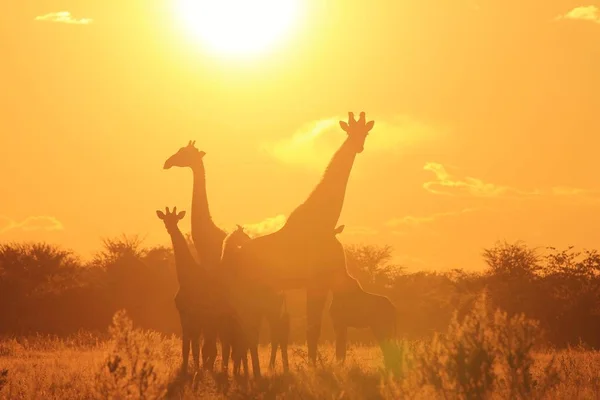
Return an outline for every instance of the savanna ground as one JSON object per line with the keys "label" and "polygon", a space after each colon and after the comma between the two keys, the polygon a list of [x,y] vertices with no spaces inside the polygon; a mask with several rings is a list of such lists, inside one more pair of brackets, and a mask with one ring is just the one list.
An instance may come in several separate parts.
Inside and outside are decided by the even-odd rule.
{"label": "savanna ground", "polygon": [[42,243],[0,243],[0,399],[115,399],[202,398],[381,399],[402,398],[453,399],[521,398],[600,399],[599,354],[591,349],[600,349],[600,251],[528,247],[525,243],[498,243],[482,253],[488,268],[479,272],[456,270],[445,272],[407,271],[391,262],[391,247],[381,245],[346,245],[349,273],[358,279],[367,291],[388,296],[397,308],[399,342],[387,346],[385,361],[379,348],[355,345],[373,340],[369,330],[349,330],[352,343],[346,364],[340,367],[335,361],[331,320],[324,314],[319,359],[315,367],[308,364],[305,343],[305,298],[302,291],[288,292],[286,303],[291,316],[291,374],[283,375],[280,363],[275,373],[267,371],[268,347],[261,347],[263,379],[236,380],[230,375],[203,373],[182,378],[178,374],[180,358],[179,320],[173,300],[177,282],[172,251],[168,246],[144,247],[139,240],[126,237],[104,241],[102,250],[88,262],[67,249]]}
{"label": "savanna ground", "polygon": [[115,314],[108,336],[103,338],[83,333],[64,339],[39,336],[17,339],[3,339],[0,348],[0,399],[91,399],[100,398],[123,399],[155,399],[159,398],[206,399],[278,398],[301,399],[387,399],[408,398],[439,399],[518,398],[587,399],[600,398],[600,353],[579,348],[562,350],[542,349],[537,344],[540,338],[536,323],[521,316],[509,318],[502,312],[491,313],[486,297],[482,296],[470,312],[461,320],[454,318],[446,333],[425,341],[401,341],[387,348],[389,362],[384,366],[381,350],[377,347],[351,346],[348,359],[343,367],[335,362],[334,347],[328,343],[321,344],[317,365],[313,367],[307,361],[305,346],[291,346],[290,351],[290,374],[282,374],[280,362],[274,373],[267,369],[269,349],[261,346],[260,353],[264,376],[260,380],[236,378],[218,373],[200,372],[182,377],[180,373],[180,341],[178,337],[135,328],[125,312]]}

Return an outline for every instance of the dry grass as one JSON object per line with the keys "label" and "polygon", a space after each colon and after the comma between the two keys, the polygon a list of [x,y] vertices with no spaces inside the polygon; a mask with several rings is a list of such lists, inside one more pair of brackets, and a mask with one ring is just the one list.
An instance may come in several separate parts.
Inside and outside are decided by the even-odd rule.
{"label": "dry grass", "polygon": [[67,340],[40,337],[0,341],[0,399],[152,399],[165,398],[188,399],[244,399],[248,398],[325,399],[474,399],[501,398],[594,399],[600,397],[600,353],[582,349],[558,351],[535,349],[536,323],[517,317],[510,319],[500,312],[488,317],[483,299],[463,321],[454,320],[446,334],[428,342],[398,343],[388,349],[388,370],[384,369],[380,348],[370,347],[351,347],[345,366],[337,365],[334,360],[334,348],[328,344],[322,345],[318,363],[315,367],[309,366],[304,345],[292,347],[290,357],[291,374],[284,375],[280,368],[274,372],[267,371],[268,349],[263,347],[260,353],[264,376],[261,380],[235,379],[231,376],[201,372],[185,376],[179,375],[180,351],[179,339],[133,328],[125,313],[115,315],[109,338],[102,340],[82,334]]}

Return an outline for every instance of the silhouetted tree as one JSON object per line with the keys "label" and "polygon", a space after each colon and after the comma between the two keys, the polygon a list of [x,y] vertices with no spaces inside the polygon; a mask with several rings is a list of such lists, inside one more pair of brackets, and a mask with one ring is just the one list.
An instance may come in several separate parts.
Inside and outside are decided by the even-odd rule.
{"label": "silhouetted tree", "polygon": [[489,268],[491,274],[497,277],[508,278],[532,278],[541,270],[540,261],[541,260],[536,250],[528,247],[521,241],[511,244],[505,241],[496,243],[494,247],[483,250],[483,257]]}
{"label": "silhouetted tree", "polygon": [[348,270],[361,284],[366,290],[377,289],[390,288],[394,280],[403,273],[404,268],[399,265],[391,263],[393,248],[388,245],[372,245],[352,244],[344,246],[346,253]]}

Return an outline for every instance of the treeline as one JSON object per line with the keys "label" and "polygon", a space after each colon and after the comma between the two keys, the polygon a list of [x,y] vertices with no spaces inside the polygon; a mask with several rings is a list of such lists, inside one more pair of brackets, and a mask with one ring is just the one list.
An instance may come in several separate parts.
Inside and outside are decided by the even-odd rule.
{"label": "treeline", "polygon": [[[564,250],[548,248],[541,251],[518,242],[497,244],[482,253],[488,268],[480,273],[468,273],[462,270],[447,272],[407,272],[401,267],[392,263],[392,247],[376,245],[346,245],[349,272],[360,281],[365,290],[389,296],[398,309],[398,334],[409,339],[429,336],[436,332],[445,331],[455,311],[460,314],[469,310],[481,291],[486,290],[493,307],[498,307],[512,314],[521,313],[538,320],[549,342],[560,347],[569,344],[581,344],[600,348],[600,255],[595,250],[579,252],[570,247]],[[43,243],[0,243],[0,335],[22,335],[36,333],[66,335],[82,330],[104,332],[116,310],[125,309],[138,326],[166,333],[180,333],[179,320],[173,299],[178,287],[171,247],[145,247],[137,237],[123,237],[105,240],[101,250],[89,261],[84,261],[70,250]],[[287,295],[287,305],[292,318],[291,340],[301,343],[305,342],[305,295],[303,291],[290,291]],[[349,336],[352,341],[373,342],[370,331],[352,330]],[[326,310],[323,320],[322,340],[333,340],[333,330]],[[268,331],[264,325],[263,343],[268,340]]]}

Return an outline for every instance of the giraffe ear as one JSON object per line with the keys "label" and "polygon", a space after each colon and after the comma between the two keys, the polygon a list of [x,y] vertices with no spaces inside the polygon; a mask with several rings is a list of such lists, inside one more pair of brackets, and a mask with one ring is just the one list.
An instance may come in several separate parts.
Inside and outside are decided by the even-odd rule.
{"label": "giraffe ear", "polygon": [[207,153],[203,151],[199,151],[199,154],[201,158],[205,156],[206,154]]}
{"label": "giraffe ear", "polygon": [[180,220],[184,218],[186,213],[186,211],[181,211],[181,212],[177,214],[177,218]]}
{"label": "giraffe ear", "polygon": [[339,124],[343,131],[348,132],[349,126],[347,122],[343,121],[339,121]]}
{"label": "giraffe ear", "polygon": [[366,125],[367,132],[368,132],[373,128],[375,121],[372,120],[372,121],[367,122]]}
{"label": "giraffe ear", "polygon": [[334,230],[335,235],[342,233],[345,227],[345,225],[341,225]]}
{"label": "giraffe ear", "polygon": [[159,219],[163,220],[165,218],[165,214],[162,211],[158,210],[157,209],[156,213]]}

